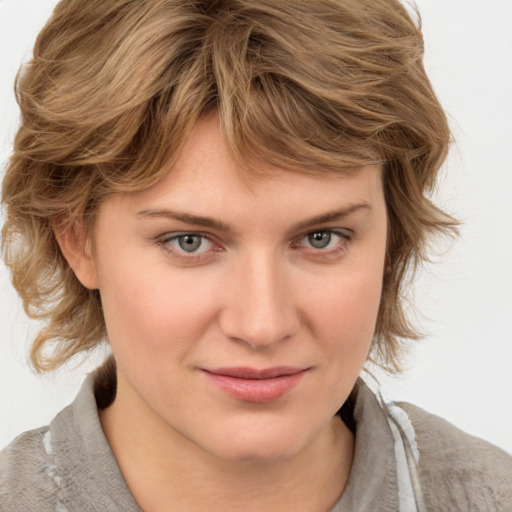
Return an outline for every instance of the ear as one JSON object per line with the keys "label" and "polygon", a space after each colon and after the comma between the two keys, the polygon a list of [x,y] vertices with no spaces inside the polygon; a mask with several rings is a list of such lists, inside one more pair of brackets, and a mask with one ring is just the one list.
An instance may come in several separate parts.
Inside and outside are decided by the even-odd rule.
{"label": "ear", "polygon": [[85,228],[74,223],[65,221],[59,219],[52,222],[52,227],[61,252],[82,285],[91,290],[99,288],[95,262],[92,247],[92,240],[86,234]]}

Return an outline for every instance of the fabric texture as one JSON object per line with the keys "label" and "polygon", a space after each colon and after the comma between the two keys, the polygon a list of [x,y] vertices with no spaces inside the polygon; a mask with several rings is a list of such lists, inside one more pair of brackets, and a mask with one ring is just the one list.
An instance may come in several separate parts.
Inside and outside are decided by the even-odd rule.
{"label": "fabric texture", "polygon": [[[464,433],[446,421],[408,403],[388,404],[360,380],[353,414],[356,430],[355,455],[347,486],[331,512],[348,512],[445,511],[512,511],[512,457],[493,445]],[[99,422],[97,403],[102,403],[102,385],[111,396],[112,382],[103,385],[105,374],[104,369],[87,378],[73,403],[58,414],[49,426],[23,433],[0,453],[0,512],[95,512],[141,512],[129,490]]]}

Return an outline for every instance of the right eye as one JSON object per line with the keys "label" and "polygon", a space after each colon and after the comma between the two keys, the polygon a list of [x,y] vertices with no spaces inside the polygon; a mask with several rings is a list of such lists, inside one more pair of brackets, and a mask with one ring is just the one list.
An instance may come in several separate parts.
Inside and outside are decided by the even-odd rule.
{"label": "right eye", "polygon": [[162,246],[167,251],[174,256],[182,258],[193,258],[196,256],[205,255],[214,249],[214,244],[209,238],[204,235],[196,233],[173,233],[163,236],[158,240],[158,244]]}
{"label": "right eye", "polygon": [[200,235],[192,234],[185,234],[183,235],[179,235],[171,239],[170,243],[173,243],[179,247],[179,248],[188,253],[192,253],[203,252],[208,249],[208,248],[204,242],[206,240],[204,236]]}

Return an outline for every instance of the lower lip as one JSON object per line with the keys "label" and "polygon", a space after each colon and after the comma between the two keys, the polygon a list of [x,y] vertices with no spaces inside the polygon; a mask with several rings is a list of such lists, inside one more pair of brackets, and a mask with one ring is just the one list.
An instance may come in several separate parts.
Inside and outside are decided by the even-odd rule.
{"label": "lower lip", "polygon": [[304,376],[307,371],[302,371],[297,373],[264,379],[247,379],[215,374],[205,371],[203,372],[211,382],[231,397],[248,402],[261,403],[273,402],[288,394],[292,389],[296,387]]}

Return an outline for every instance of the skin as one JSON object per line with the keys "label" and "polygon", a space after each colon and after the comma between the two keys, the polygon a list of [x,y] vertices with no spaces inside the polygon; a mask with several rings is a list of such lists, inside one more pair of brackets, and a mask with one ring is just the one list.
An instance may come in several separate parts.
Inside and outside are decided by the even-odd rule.
{"label": "skin", "polygon": [[[118,394],[112,406],[100,412],[103,428],[134,497],[145,511],[166,510],[170,502],[175,510],[328,510],[345,488],[353,457],[354,436],[338,417],[333,417],[351,391],[369,351],[380,300],[386,243],[387,221],[380,169],[367,167],[345,177],[315,177],[268,168],[264,178],[248,180],[228,154],[215,116],[198,121],[176,165],[160,183],[140,193],[110,195],[100,208],[89,249],[82,247],[80,234],[72,230],[57,234],[63,252],[83,285],[100,290],[109,339],[118,367]],[[212,383],[204,369],[241,366],[260,369],[285,365],[305,370],[297,385],[278,399],[263,404],[234,398]],[[216,220],[214,225],[200,225],[182,213]],[[313,246],[316,232],[326,247]],[[333,212],[343,213],[330,220],[318,219]]]}

